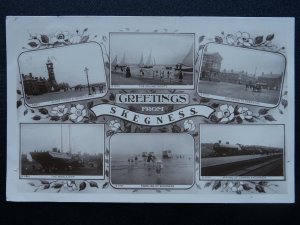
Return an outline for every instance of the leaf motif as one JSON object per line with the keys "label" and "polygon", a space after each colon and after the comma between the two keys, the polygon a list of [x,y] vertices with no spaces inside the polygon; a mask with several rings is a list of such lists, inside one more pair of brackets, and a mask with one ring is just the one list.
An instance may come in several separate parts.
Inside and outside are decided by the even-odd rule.
{"label": "leaf motif", "polygon": [[22,105],[22,101],[20,100],[18,100],[17,103],[17,108],[18,108]]}
{"label": "leaf motif", "polygon": [[39,45],[35,42],[29,42],[28,45],[33,48],[37,47]]}
{"label": "leaf motif", "polygon": [[264,115],[268,113],[269,109],[268,109],[262,108],[264,109],[261,109],[258,111],[259,115]]}
{"label": "leaf motif", "polygon": [[27,108],[24,112],[24,117],[28,112]]}
{"label": "leaf motif", "polygon": [[199,163],[200,161],[198,154],[195,159],[195,162]]}
{"label": "leaf motif", "polygon": [[200,36],[198,39],[198,43],[200,43],[204,40],[205,36],[203,35],[204,36]]}
{"label": "leaf motif", "polygon": [[87,103],[87,108],[90,109],[92,108],[94,104],[93,101],[91,101]]}
{"label": "leaf motif", "polygon": [[269,34],[268,36],[267,34],[266,41],[270,41],[274,38],[274,34]]}
{"label": "leaf motif", "polygon": [[47,44],[48,42],[49,44],[49,37],[46,35],[41,35],[41,40],[42,42]]}
{"label": "leaf motif", "polygon": [[235,192],[240,195],[242,193],[239,189],[238,191]]}
{"label": "leaf motif", "polygon": [[168,131],[168,128],[166,127],[161,127],[163,128],[159,128],[159,131],[163,133],[164,133]]}
{"label": "leaf motif", "polygon": [[220,188],[221,186],[221,181],[215,181],[213,187],[212,185],[212,190],[216,190]]}
{"label": "leaf motif", "polygon": [[244,190],[248,191],[252,189],[253,188],[248,185],[250,184],[245,183],[247,184],[243,184],[242,186]]}
{"label": "leaf motif", "polygon": [[237,116],[236,119],[237,123],[239,124],[243,123],[243,119],[239,116]]}
{"label": "leaf motif", "polygon": [[202,189],[200,185],[197,183],[196,184],[197,188],[201,190]]}
{"label": "leaf motif", "polygon": [[45,184],[43,188],[44,189],[49,189],[50,188],[50,184]]}
{"label": "leaf motif", "polygon": [[57,189],[61,188],[63,185],[63,183],[54,183],[54,186],[53,184],[52,188]]}
{"label": "leaf motif", "polygon": [[41,184],[49,184],[49,181],[45,180],[41,180]]}
{"label": "leaf motif", "polygon": [[282,98],[281,103],[284,107],[285,109],[288,105],[288,101],[285,99],[283,99]]}
{"label": "leaf motif", "polygon": [[204,97],[200,99],[200,103],[208,103],[210,100],[211,99],[205,98]]}
{"label": "leaf motif", "polygon": [[108,188],[109,184],[109,182],[107,182],[103,184],[102,187],[104,189]]}
{"label": "leaf motif", "polygon": [[172,132],[175,133],[180,133],[181,131],[181,127],[177,125],[173,125],[172,128]]}
{"label": "leaf motif", "polygon": [[105,172],[106,177],[109,177],[109,171],[107,169]]}
{"label": "leaf motif", "polygon": [[276,121],[276,119],[271,115],[265,115],[264,118],[269,121]]}
{"label": "leaf motif", "polygon": [[107,155],[109,155],[109,149],[107,147],[105,153]]}
{"label": "leaf motif", "polygon": [[218,36],[215,36],[215,42],[219,44],[222,44],[223,42],[223,41],[222,37]]}
{"label": "leaf motif", "polygon": [[212,183],[213,182],[207,182],[204,187],[206,188],[210,186]]}
{"label": "leaf motif", "polygon": [[60,120],[60,117],[58,116],[51,116],[50,119],[52,121],[56,121]]}
{"label": "leaf motif", "polygon": [[97,183],[94,181],[90,181],[89,183],[90,187],[94,187],[99,188]]}
{"label": "leaf motif", "polygon": [[200,134],[197,132],[191,135],[194,137],[196,137]]}
{"label": "leaf motif", "polygon": [[89,35],[86,35],[82,37],[80,41],[80,43],[84,43],[88,41],[89,37]]}
{"label": "leaf motif", "polygon": [[110,101],[114,101],[115,100],[115,96],[112,92],[109,97],[109,99]]}
{"label": "leaf motif", "polygon": [[22,94],[20,90],[17,90],[17,94],[21,95]]}
{"label": "leaf motif", "polygon": [[64,114],[61,118],[62,123],[63,122],[68,120],[69,119],[69,115],[68,114]]}
{"label": "leaf motif", "polygon": [[255,190],[259,192],[260,193],[265,193],[265,191],[264,187],[260,185],[256,185],[255,188]]}
{"label": "leaf motif", "polygon": [[41,114],[46,115],[48,114],[48,110],[45,108],[40,108],[39,111]]}
{"label": "leaf motif", "polygon": [[217,103],[213,103],[212,102],[211,107],[216,108],[220,105]]}
{"label": "leaf motif", "polygon": [[262,43],[263,41],[263,36],[258,36],[254,39],[254,43],[257,44],[257,45]]}
{"label": "leaf motif", "polygon": [[31,118],[34,120],[40,120],[41,118],[41,116],[37,115],[36,115]]}
{"label": "leaf motif", "polygon": [[86,187],[86,181],[85,183],[84,181],[80,183],[79,187],[79,191],[81,191],[85,189]]}
{"label": "leaf motif", "polygon": [[258,184],[262,186],[265,186],[269,183],[266,181],[259,181]]}
{"label": "leaf motif", "polygon": [[255,122],[254,118],[250,118],[252,119],[245,118],[246,121],[251,122]]}
{"label": "leaf motif", "polygon": [[288,91],[285,91],[283,94],[283,96],[288,94]]}
{"label": "leaf motif", "polygon": [[31,186],[35,186],[36,185],[32,182],[27,183]]}
{"label": "leaf motif", "polygon": [[105,99],[102,99],[102,102],[107,103],[109,103],[109,100]]}

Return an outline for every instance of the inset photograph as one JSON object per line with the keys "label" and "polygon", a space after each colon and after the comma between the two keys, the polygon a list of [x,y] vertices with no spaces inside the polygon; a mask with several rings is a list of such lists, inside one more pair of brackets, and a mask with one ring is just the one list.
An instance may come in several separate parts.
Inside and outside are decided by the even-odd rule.
{"label": "inset photograph", "polygon": [[81,44],[62,47],[24,52],[20,55],[18,60],[20,73],[23,86],[24,96],[26,103],[32,107],[82,100],[93,98],[101,97],[105,95],[107,91],[106,77],[102,52],[100,45],[94,42]]}
{"label": "inset photograph", "polygon": [[194,34],[174,33],[125,33],[110,33],[110,58],[111,66],[110,82],[111,88],[131,88],[140,89],[144,88],[165,89],[171,88],[182,89],[194,89]]}
{"label": "inset photograph", "polygon": [[205,46],[202,57],[202,62],[200,70],[200,75],[198,85],[198,93],[203,96],[215,99],[246,103],[246,104],[259,105],[269,107],[274,107],[279,103],[280,99],[284,76],[286,62],[285,58],[282,54],[264,51],[231,46],[212,43],[210,43]]}
{"label": "inset photograph", "polygon": [[53,178],[57,179],[61,178],[70,177],[78,179],[103,179],[104,175],[103,171],[104,165],[104,125],[100,124],[21,124],[21,143],[20,141],[21,160],[20,164],[21,170],[20,172],[21,178]]}
{"label": "inset photograph", "polygon": [[201,124],[200,129],[201,134],[200,139],[201,166],[200,177],[202,179],[235,179],[239,180],[248,179],[284,180],[284,125],[217,125]]}
{"label": "inset photograph", "polygon": [[150,133],[145,134],[139,133],[130,134],[130,133],[117,134],[112,136],[110,141],[111,159],[111,183],[113,187],[118,188],[188,188],[192,186],[194,182],[194,141],[193,137],[187,134],[172,134]]}

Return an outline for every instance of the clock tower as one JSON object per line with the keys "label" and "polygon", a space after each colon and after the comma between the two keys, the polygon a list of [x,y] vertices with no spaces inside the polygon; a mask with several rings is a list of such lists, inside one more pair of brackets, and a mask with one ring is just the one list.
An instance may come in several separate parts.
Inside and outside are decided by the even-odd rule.
{"label": "clock tower", "polygon": [[48,78],[50,86],[50,87],[52,91],[56,91],[58,88],[58,87],[55,77],[53,66],[53,64],[49,57],[48,58],[47,62],[46,64],[48,72],[49,80]]}

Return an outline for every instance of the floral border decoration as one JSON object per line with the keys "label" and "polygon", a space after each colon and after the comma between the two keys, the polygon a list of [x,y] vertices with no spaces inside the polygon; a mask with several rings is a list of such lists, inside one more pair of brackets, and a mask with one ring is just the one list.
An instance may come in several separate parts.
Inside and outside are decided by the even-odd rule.
{"label": "floral border decoration", "polygon": [[[57,194],[58,193],[62,190],[66,190],[70,192],[79,192],[84,190],[88,188],[88,187],[93,188],[99,188],[99,186],[97,182],[92,180],[81,180],[83,181],[76,180],[50,180],[52,181],[44,180],[40,180],[38,183],[32,182],[27,183],[34,188],[34,192],[50,189],[56,190]],[[109,184],[108,182],[104,182],[106,183],[102,184],[101,188],[104,189],[108,188]]]}
{"label": "floral border decoration", "polygon": [[[277,192],[271,187],[278,187],[278,185],[277,184],[273,184],[267,181],[211,181],[206,183],[205,182],[204,188],[206,188],[211,187],[212,191],[216,190],[220,190],[222,192],[226,192],[235,193],[240,195],[244,192],[252,193],[254,192],[263,193],[267,193],[267,189],[272,190],[270,191]],[[197,185],[200,189],[202,188],[201,187]]]}

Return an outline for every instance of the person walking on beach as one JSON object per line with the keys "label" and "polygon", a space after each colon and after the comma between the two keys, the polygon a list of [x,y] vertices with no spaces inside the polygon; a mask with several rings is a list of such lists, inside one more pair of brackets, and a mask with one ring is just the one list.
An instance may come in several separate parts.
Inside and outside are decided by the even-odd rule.
{"label": "person walking on beach", "polygon": [[163,168],[163,164],[161,160],[160,159],[156,161],[156,174],[159,176],[161,176],[161,171]]}
{"label": "person walking on beach", "polygon": [[126,78],[130,78],[131,76],[130,68],[128,66],[126,69]]}
{"label": "person walking on beach", "polygon": [[180,69],[179,75],[179,79],[180,83],[182,83],[183,77],[182,71]]}

